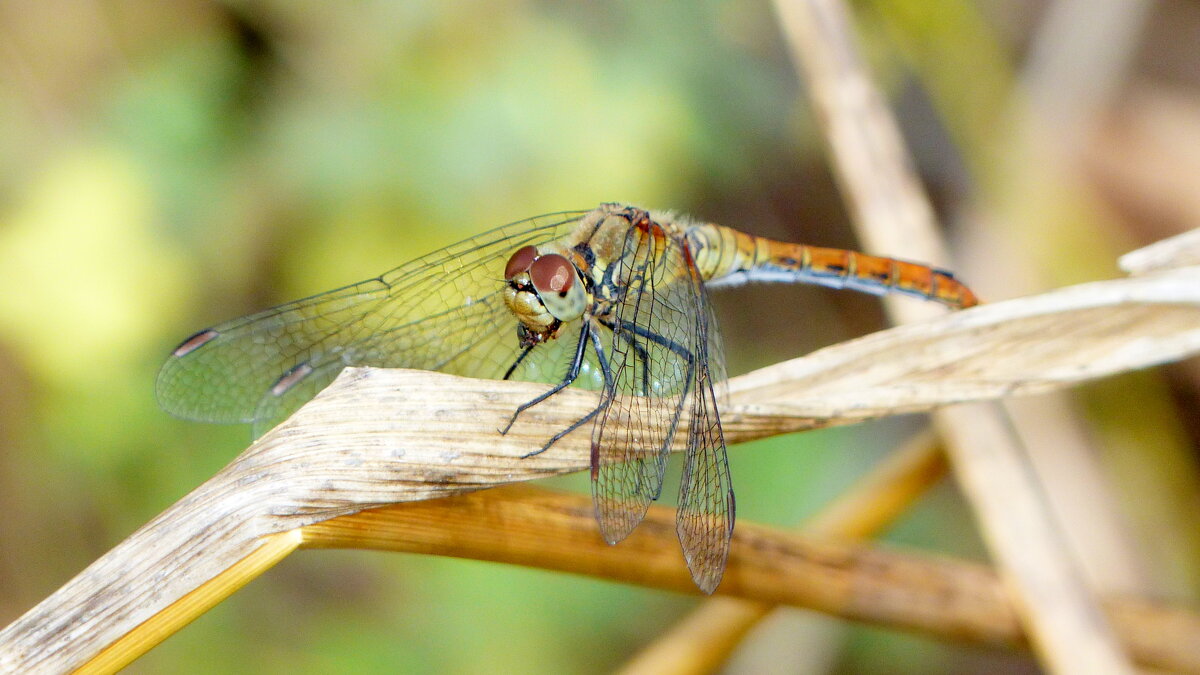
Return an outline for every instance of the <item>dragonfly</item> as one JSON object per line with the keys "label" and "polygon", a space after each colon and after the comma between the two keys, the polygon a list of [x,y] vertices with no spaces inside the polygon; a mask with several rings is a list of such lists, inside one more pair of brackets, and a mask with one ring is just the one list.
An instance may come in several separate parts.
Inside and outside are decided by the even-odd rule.
{"label": "dragonfly", "polygon": [[548,214],[505,225],[404,264],[376,278],[322,293],[199,331],[175,347],[157,377],[156,390],[161,407],[176,416],[209,422],[250,423],[258,436],[287,417],[349,366],[426,369],[482,378],[534,381],[550,385],[546,391],[515,409],[504,434],[525,411],[571,386],[599,392],[595,408],[525,456],[543,453],[568,434],[591,423],[591,487],[600,533],[612,545],[629,535],[661,493],[668,456],[675,444],[685,448],[676,527],[684,558],[697,587],[709,594],[719,585],[727,561],[735,517],[735,502],[718,408],[725,372],[723,351],[708,290],[755,281],[809,283],[881,294],[901,293],[961,309],[976,304],[975,295],[950,272],[921,264],[838,249],[774,241],[718,225],[614,202],[591,210]]}

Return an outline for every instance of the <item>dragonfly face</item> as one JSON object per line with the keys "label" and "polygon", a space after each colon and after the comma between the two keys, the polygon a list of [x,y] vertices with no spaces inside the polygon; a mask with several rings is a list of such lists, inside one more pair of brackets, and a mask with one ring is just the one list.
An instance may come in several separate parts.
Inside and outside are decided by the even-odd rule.
{"label": "dragonfly face", "polygon": [[514,252],[506,265],[503,298],[507,307],[519,321],[518,336],[522,347],[528,347],[555,338],[563,324],[581,318],[591,302],[588,285],[578,267],[562,255],[555,253],[541,254],[535,246],[527,245]]}

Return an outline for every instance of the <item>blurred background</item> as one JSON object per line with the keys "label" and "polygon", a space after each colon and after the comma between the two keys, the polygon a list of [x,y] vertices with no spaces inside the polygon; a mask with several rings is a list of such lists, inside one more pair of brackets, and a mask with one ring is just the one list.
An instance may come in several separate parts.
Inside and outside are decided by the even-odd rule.
{"label": "blurred background", "polygon": [[[532,215],[617,201],[673,209],[766,236],[829,246],[856,246],[809,104],[768,2],[311,1],[0,0],[0,623],[10,622],[241,452],[250,430],[172,420],[153,401],[154,374],[172,347],[199,327],[368,277],[481,230]],[[1200,3],[1176,1],[862,0],[853,4],[863,46],[891,100],[956,251],[956,267],[986,300],[1013,297],[1068,283],[1118,276],[1117,254],[1200,224]],[[693,605],[695,598],[564,575],[461,560],[364,552],[298,552],[130,667],[129,672],[601,672],[613,669]],[[1064,521],[1067,532],[1105,531],[1119,556],[1108,587],[1194,604],[1200,584],[1197,461],[1200,433],[1200,363],[1193,361],[1095,384],[1045,406],[1043,438],[1071,437],[1098,473],[1087,489],[1102,496],[1110,522]],[[937,642],[789,610],[757,632],[729,668],[733,672],[1036,672],[1024,655]],[[742,519],[788,525],[813,512],[919,427],[920,419],[897,419],[734,447],[729,456]],[[885,326],[877,299],[819,289],[753,287],[716,297],[733,375]],[[984,560],[968,511],[948,480],[886,536],[896,544]],[[1069,492],[1082,479],[1067,470],[1046,480]],[[555,483],[586,490],[582,476]]]}

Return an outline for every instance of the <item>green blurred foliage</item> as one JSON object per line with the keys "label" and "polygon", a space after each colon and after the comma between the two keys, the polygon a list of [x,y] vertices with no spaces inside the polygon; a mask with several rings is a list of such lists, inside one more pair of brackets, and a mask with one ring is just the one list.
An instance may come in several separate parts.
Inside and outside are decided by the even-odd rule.
{"label": "green blurred foliage", "polygon": [[[483,229],[528,216],[616,200],[678,210],[776,238],[853,246],[808,108],[767,3],[640,3],[425,1],[337,3],[270,0],[87,3],[78,1],[0,3],[0,200],[0,576],[1,620],[8,623],[224,464],[245,446],[250,431],[169,419],[153,402],[154,374],[171,347],[198,328],[282,301],[363,279]],[[611,670],[693,604],[695,599],[570,576],[473,562],[371,553],[320,551],[295,555],[137,662],[129,672],[593,672]],[[903,420],[759,442],[730,453],[741,517],[785,525],[817,510],[915,427]],[[884,82],[903,83],[912,73],[892,55],[904,47],[971,51],[989,70],[968,75],[947,61],[932,89],[964,106],[942,108],[954,138],[969,146],[987,125],[988,101],[955,99],[969,77],[998,97],[1007,86],[1003,51],[967,3],[948,0],[922,13],[912,1],[887,11],[863,2],[864,35]],[[877,301],[817,289],[751,289],[717,299],[734,374],[881,327]],[[851,629],[840,671],[955,672],[984,667],[994,656],[922,640]],[[952,487],[932,494],[892,535],[897,542],[979,557],[980,547]],[[586,489],[584,478],[556,482]]]}

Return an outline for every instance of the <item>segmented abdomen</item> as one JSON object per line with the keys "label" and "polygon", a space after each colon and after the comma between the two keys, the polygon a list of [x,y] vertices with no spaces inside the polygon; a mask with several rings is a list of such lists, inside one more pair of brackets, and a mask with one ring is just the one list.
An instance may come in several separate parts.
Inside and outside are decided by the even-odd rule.
{"label": "segmented abdomen", "polygon": [[950,272],[920,264],[844,250],[773,241],[713,224],[689,226],[686,233],[698,270],[709,286],[733,285],[753,281],[811,283],[836,288],[847,288],[879,295],[892,292],[901,293],[939,302],[953,308],[964,308],[979,304],[976,295]]}

